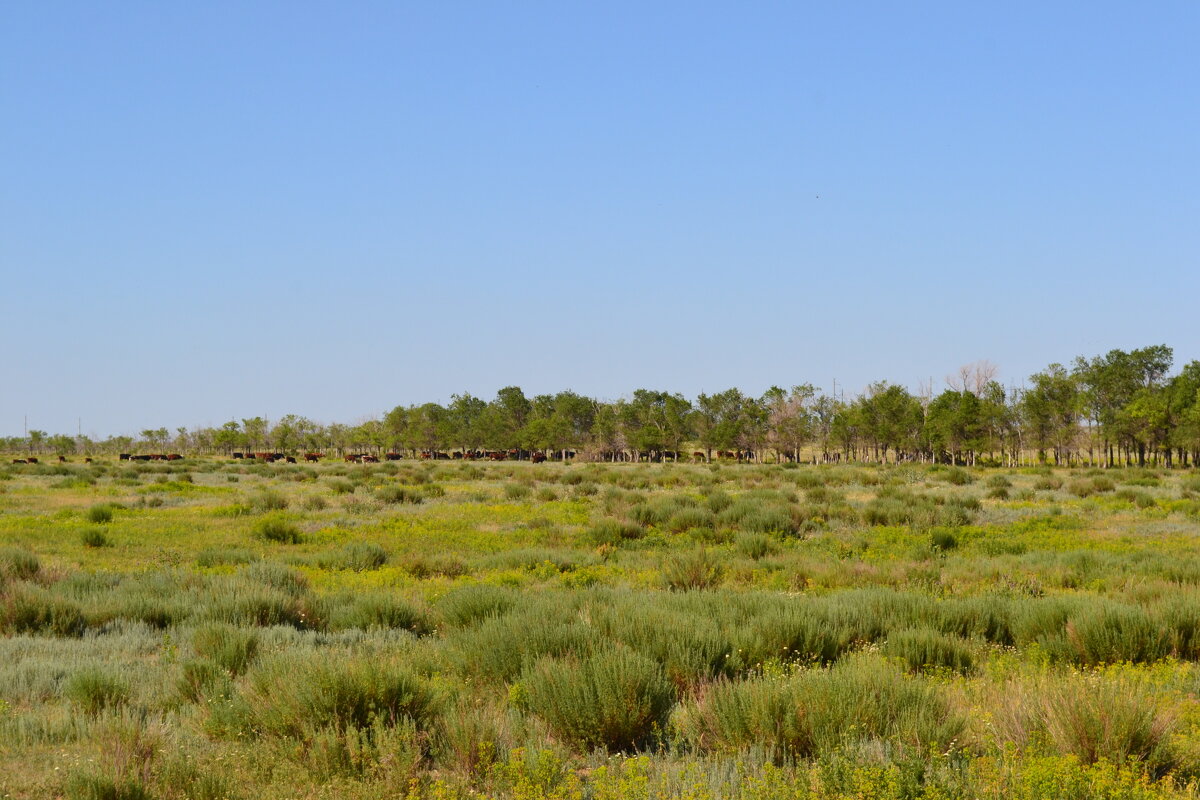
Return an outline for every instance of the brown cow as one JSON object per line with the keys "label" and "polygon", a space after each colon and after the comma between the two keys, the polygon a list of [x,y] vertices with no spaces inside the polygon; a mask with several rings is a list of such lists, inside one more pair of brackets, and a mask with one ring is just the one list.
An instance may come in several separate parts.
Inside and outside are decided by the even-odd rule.
{"label": "brown cow", "polygon": [[29,457],[26,459],[27,463],[34,464],[38,464],[39,462],[38,458],[34,457]]}
{"label": "brown cow", "polygon": [[323,457],[323,453],[305,453],[304,458],[306,462],[318,462]]}
{"label": "brown cow", "polygon": [[26,459],[12,459],[12,464],[26,464],[30,462]]}

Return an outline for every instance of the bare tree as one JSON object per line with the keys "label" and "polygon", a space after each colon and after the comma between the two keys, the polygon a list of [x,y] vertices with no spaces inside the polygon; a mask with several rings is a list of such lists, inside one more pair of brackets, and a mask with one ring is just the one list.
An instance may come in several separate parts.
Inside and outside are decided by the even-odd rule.
{"label": "bare tree", "polygon": [[948,375],[945,380],[950,389],[959,392],[969,391],[977,396],[981,395],[986,387],[994,380],[998,372],[998,367],[987,359],[983,359],[966,365],[961,366],[955,374]]}

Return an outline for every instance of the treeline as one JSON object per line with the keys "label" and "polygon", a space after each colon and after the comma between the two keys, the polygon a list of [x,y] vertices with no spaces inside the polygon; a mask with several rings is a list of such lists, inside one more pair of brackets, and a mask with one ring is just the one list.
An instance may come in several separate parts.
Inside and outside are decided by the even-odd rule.
{"label": "treeline", "polygon": [[915,395],[901,386],[878,381],[853,400],[824,393],[809,384],[772,388],[758,398],[734,388],[690,400],[679,393],[640,389],[627,398],[608,403],[569,391],[529,397],[517,386],[502,388],[490,402],[469,394],[453,395],[449,403],[399,406],[380,418],[357,425],[321,424],[295,414],[271,423],[261,417],[230,421],[217,428],[142,430],[140,437],[116,436],[100,441],[32,430],[27,438],[0,439],[0,446],[11,452],[82,454],[126,452],[137,449],[202,453],[265,450],[292,453],[315,451],[330,453],[402,451],[433,454],[502,451],[540,452],[551,458],[621,461],[733,458],[755,461],[911,461],[1018,465],[1032,461],[1056,463],[1194,465],[1200,457],[1200,361],[1192,361],[1172,376],[1173,348],[1159,345],[1076,360],[1069,366],[1055,363],[1030,377],[1024,389],[1007,389],[994,379],[995,368],[986,362],[970,365],[949,378],[945,392]]}

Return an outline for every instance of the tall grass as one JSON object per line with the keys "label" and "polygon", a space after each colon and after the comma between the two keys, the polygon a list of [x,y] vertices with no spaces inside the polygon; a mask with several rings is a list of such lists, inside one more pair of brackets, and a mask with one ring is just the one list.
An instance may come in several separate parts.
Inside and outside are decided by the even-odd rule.
{"label": "tall grass", "polygon": [[668,715],[675,701],[675,690],[657,664],[645,657],[623,648],[608,648],[579,659],[542,661],[522,675],[522,683],[528,708],[545,720],[559,736],[587,750],[600,748],[610,752],[629,751],[648,746],[663,733]]}

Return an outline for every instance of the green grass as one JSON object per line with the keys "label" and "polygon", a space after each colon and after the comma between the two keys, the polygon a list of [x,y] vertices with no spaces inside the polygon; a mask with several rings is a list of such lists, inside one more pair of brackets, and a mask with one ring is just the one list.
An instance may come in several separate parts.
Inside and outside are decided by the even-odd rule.
{"label": "green grass", "polygon": [[413,463],[272,465],[189,457],[188,465],[14,465],[4,470],[0,497],[0,795],[39,797],[267,798],[498,797],[882,798],[1193,797],[1200,770],[1200,519],[1195,476],[1185,471],[863,465]]}

